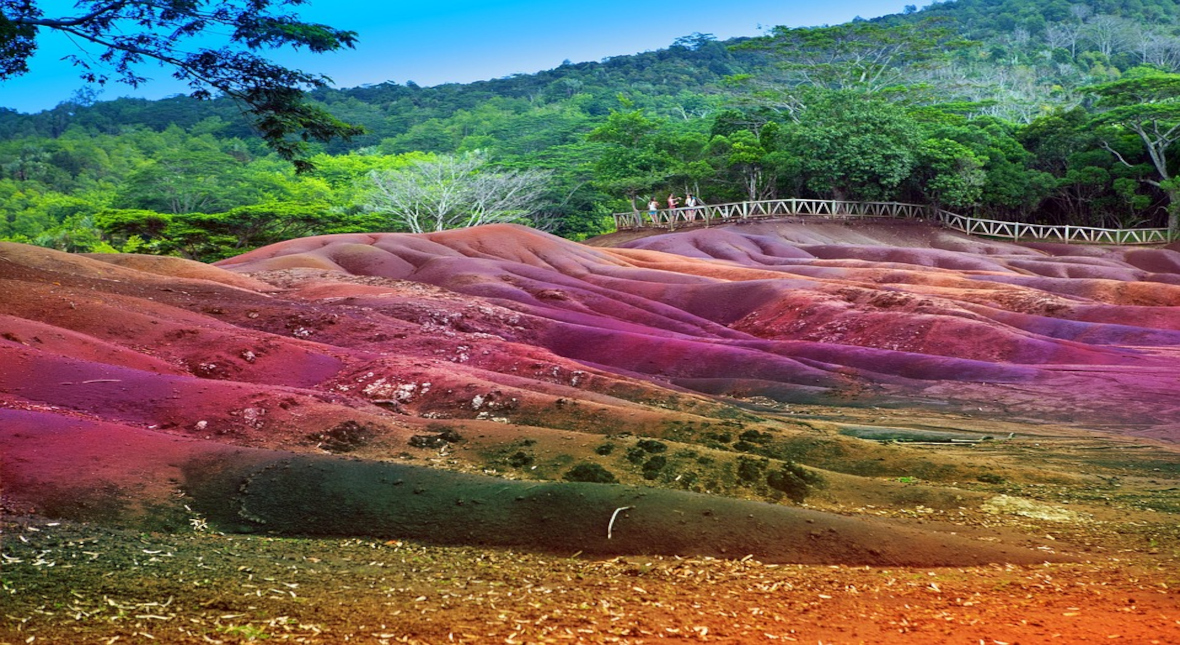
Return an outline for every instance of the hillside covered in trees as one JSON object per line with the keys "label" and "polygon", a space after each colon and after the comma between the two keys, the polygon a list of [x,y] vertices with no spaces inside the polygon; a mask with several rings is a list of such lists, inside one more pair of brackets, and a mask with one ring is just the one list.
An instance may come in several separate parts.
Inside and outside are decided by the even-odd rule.
{"label": "hillside covered in trees", "polygon": [[[1172,144],[1180,135],[1180,7],[1169,1],[957,0],[868,21],[812,28],[775,28],[758,37],[721,42],[706,33],[685,36],[664,49],[470,84],[423,87],[391,83],[312,93],[313,102],[366,133],[320,146],[312,172],[298,173],[263,144],[232,101],[175,97],[158,101],[127,99],[97,102],[83,93],[49,111],[28,115],[0,108],[0,238],[73,251],[129,251],[171,254],[212,261],[284,239],[320,233],[428,230],[492,221],[521,221],[575,240],[610,231],[610,214],[673,193],[694,192],[712,203],[791,196],[925,203],[996,219],[1118,227],[1176,225],[1180,196]],[[527,199],[444,208],[435,203],[427,222],[406,214],[422,205],[411,195],[448,182],[483,195],[487,186],[528,185]]]}

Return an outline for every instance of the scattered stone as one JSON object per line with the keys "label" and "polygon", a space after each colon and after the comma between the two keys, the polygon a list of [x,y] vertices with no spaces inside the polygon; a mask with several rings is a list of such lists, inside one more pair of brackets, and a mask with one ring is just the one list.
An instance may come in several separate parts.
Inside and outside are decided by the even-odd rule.
{"label": "scattered stone", "polygon": [[343,422],[324,432],[308,435],[309,439],[317,443],[320,448],[333,453],[346,453],[368,445],[377,434],[377,429],[370,425],[363,425],[355,421],[349,420]]}
{"label": "scattered stone", "polygon": [[985,501],[981,506],[982,510],[989,513],[999,515],[1007,514],[1049,521],[1062,522],[1077,522],[1083,520],[1077,512],[1057,506],[1022,498],[999,495]]}

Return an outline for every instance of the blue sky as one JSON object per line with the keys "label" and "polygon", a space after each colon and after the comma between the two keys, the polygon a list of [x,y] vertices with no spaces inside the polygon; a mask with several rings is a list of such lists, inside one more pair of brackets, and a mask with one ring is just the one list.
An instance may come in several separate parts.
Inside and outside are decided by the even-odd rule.
{"label": "blue sky", "polygon": [[[868,18],[902,12],[907,0],[602,0],[580,1],[546,0],[436,0],[365,2],[358,0],[311,0],[298,11],[305,19],[359,32],[359,43],[355,50],[318,56],[276,53],[272,56],[290,66],[329,75],[340,88],[391,81],[429,86],[450,82],[471,82],[555,68],[565,60],[580,62],[665,48],[677,38],[697,32],[710,33],[720,39],[757,35],[775,25],[806,26],[844,23],[858,16]],[[62,37],[46,33],[27,75],[0,83],[0,106],[30,112],[52,108],[84,85],[73,68],[58,59],[79,47]],[[155,80],[137,89],[110,83],[100,95],[101,100],[133,95],[156,99],[184,91],[163,68],[147,67],[141,72]],[[47,14],[74,15],[69,2],[51,0],[39,2]]]}

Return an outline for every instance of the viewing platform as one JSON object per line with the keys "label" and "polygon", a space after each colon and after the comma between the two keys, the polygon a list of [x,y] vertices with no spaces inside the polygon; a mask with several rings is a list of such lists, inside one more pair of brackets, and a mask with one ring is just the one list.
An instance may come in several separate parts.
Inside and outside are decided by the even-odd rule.
{"label": "viewing platform", "polygon": [[790,198],[782,199],[701,205],[659,210],[652,214],[643,210],[613,214],[617,230],[667,229],[672,230],[798,217],[824,219],[893,218],[935,222],[948,228],[973,235],[1015,240],[1091,244],[1132,245],[1149,245],[1166,244],[1171,241],[1167,228],[1115,229],[1069,225],[1046,225],[985,219],[961,215],[930,206],[892,202],[868,202]]}

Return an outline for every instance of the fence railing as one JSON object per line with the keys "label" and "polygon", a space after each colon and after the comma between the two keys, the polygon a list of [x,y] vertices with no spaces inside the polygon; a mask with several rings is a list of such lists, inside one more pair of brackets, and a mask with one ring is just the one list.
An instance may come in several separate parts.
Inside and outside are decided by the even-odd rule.
{"label": "fence railing", "polygon": [[1169,231],[1165,228],[1110,229],[1069,225],[1042,225],[975,218],[939,210],[934,217],[949,228],[975,235],[1004,238],[1016,240],[1026,239],[1097,244],[1134,245],[1163,244],[1170,240]]}
{"label": "fence railing", "polygon": [[961,215],[929,206],[892,202],[865,202],[790,198],[784,199],[701,205],[645,212],[615,213],[614,218],[617,230],[633,230],[649,228],[676,229],[738,222],[802,216],[814,216],[827,219],[876,218],[880,217],[934,220],[949,228],[970,234],[1016,240],[1028,239],[1072,243],[1131,245],[1162,244],[1171,240],[1167,228],[1112,229],[1069,225],[1044,225],[984,219]]}

